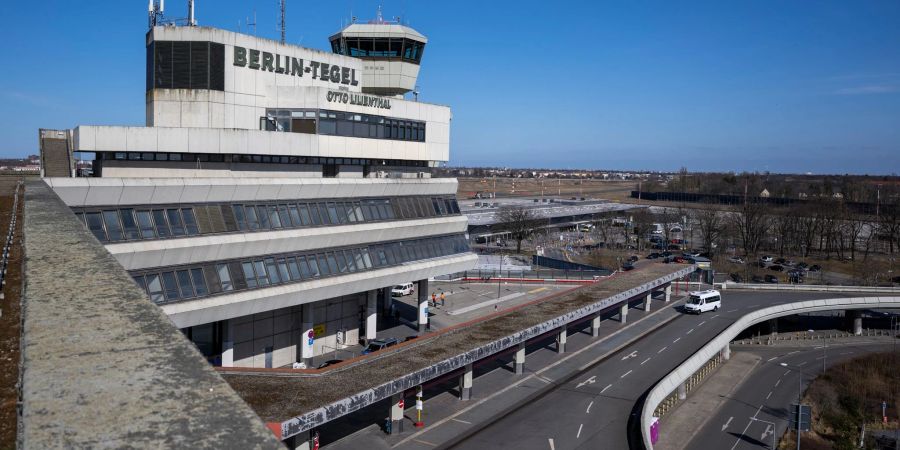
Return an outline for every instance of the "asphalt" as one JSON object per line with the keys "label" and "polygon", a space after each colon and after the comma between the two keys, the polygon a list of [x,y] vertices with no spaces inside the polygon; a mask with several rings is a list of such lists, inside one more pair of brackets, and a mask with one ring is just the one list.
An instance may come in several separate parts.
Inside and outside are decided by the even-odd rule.
{"label": "asphalt", "polygon": [[[777,442],[787,429],[791,405],[796,404],[802,381],[804,391],[814,378],[822,372],[823,355],[828,366],[865,354],[880,351],[890,351],[892,347],[888,338],[875,338],[857,337],[843,339],[830,343],[824,350],[821,341],[809,341],[793,346],[766,346],[746,347],[736,351],[747,353],[758,359],[759,363],[738,387],[729,395],[715,412],[705,411],[695,411],[688,408],[678,408],[671,414],[708,414],[708,419],[705,425],[693,434],[693,438],[682,446],[677,443],[666,444],[665,448],[707,449],[712,448],[733,450],[771,448],[773,435]],[[667,438],[664,428],[661,432],[661,443]]]}
{"label": "asphalt", "polygon": [[628,433],[629,418],[639,399],[663,377],[737,319],[752,310],[783,303],[821,298],[833,298],[839,296],[832,293],[783,293],[723,292],[723,306],[720,311],[699,316],[680,316],[661,328],[583,371],[580,375],[548,392],[539,398],[510,412],[456,444],[454,448],[466,449],[495,448],[537,449],[612,448],[629,448]]}

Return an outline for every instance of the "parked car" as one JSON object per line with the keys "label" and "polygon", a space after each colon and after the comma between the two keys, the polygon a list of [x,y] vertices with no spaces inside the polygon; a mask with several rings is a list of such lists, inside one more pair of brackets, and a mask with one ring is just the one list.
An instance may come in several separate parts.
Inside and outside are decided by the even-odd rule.
{"label": "parked car", "polygon": [[323,369],[329,366],[343,362],[343,360],[337,359],[333,359],[331,360],[327,360],[315,368],[318,369]]}
{"label": "parked car", "polygon": [[787,260],[781,265],[793,267],[796,266],[797,263],[795,261],[791,260]]}
{"label": "parked car", "polygon": [[382,339],[372,339],[363,351],[362,354],[368,354],[396,345],[399,341],[395,338],[386,338]]}
{"label": "parked car", "polygon": [[391,291],[391,296],[402,296],[411,295],[415,292],[415,288],[413,283],[410,282],[402,284],[393,287]]}
{"label": "parked car", "polygon": [[677,250],[675,251],[681,250],[681,246],[676,244],[671,244],[667,246],[668,251],[669,250]]}
{"label": "parked car", "polygon": [[809,266],[807,263],[803,262],[799,262],[795,264],[795,268],[796,267],[800,269],[804,269],[805,270],[809,268]]}
{"label": "parked car", "polygon": [[417,335],[410,335],[405,338],[403,342],[407,342],[417,338],[420,337]]}
{"label": "parked car", "polygon": [[773,262],[774,258],[771,256],[766,255],[759,258],[760,262],[766,263],[770,263]]}
{"label": "parked car", "polygon": [[656,259],[660,258],[660,253],[656,252],[652,252],[654,253],[650,253],[646,258],[647,259]]}
{"label": "parked car", "polygon": [[731,273],[730,276],[731,280],[737,283],[742,283],[743,281],[742,277],[737,273]]}
{"label": "parked car", "polygon": [[680,233],[684,230],[683,229],[681,226],[677,226],[677,225],[670,228],[670,232],[675,233]]}
{"label": "parked car", "polygon": [[632,262],[625,262],[624,264],[623,262],[622,269],[624,271],[629,271],[635,269],[635,267]]}
{"label": "parked car", "polygon": [[765,282],[768,283],[776,284],[779,282],[778,278],[774,275],[769,274],[765,275]]}
{"label": "parked car", "polygon": [[699,257],[701,253],[700,251],[696,250],[689,250],[683,252],[683,255],[687,257]]}
{"label": "parked car", "polygon": [[811,272],[818,272],[822,269],[820,265],[815,264],[811,266],[810,265],[809,270]]}
{"label": "parked car", "polygon": [[784,267],[780,265],[775,264],[768,267],[769,270],[776,271],[780,271],[778,272],[784,271]]}
{"label": "parked car", "polygon": [[629,262],[635,262],[639,260],[639,257],[635,255],[632,255],[627,258],[628,263]]}
{"label": "parked car", "polygon": [[728,257],[728,261],[732,263],[739,264],[744,264],[745,262],[744,258],[738,256],[734,256],[729,258]]}
{"label": "parked car", "polygon": [[661,253],[660,252],[660,256],[665,258],[673,255],[673,253],[669,251],[665,251]]}
{"label": "parked car", "polygon": [[764,281],[764,280],[761,276],[757,275],[753,275],[752,278],[752,282],[755,283],[763,283]]}
{"label": "parked car", "polygon": [[778,258],[774,260],[774,262],[775,264],[784,265],[786,261],[785,258]]}

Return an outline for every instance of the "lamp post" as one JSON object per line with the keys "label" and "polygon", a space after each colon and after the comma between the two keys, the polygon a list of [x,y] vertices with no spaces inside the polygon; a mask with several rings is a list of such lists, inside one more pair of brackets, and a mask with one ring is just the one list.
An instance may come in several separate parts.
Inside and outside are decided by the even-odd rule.
{"label": "lamp post", "polygon": [[801,414],[802,408],[801,408],[803,388],[803,376],[806,372],[782,362],[779,365],[794,371],[798,374],[798,397],[796,422],[796,432],[797,436],[796,441],[797,445],[796,446],[797,450],[800,450],[801,446],[800,442],[801,422]]}

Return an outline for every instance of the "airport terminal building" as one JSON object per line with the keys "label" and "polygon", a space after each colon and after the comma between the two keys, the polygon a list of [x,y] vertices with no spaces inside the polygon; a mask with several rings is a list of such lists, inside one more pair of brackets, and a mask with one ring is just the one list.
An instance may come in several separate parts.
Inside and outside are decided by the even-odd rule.
{"label": "airport terminal building", "polygon": [[[457,180],[431,177],[431,168],[449,160],[451,108],[402,98],[414,88],[427,39],[410,27],[381,20],[351,24],[330,38],[330,53],[215,28],[192,26],[155,25],[146,34],[146,126],[78,126],[69,130],[40,130],[43,179],[134,279],[215,365],[238,367],[284,367],[377,335],[378,317],[390,309],[390,286],[418,281],[420,327],[427,319],[428,278],[472,268],[478,258],[469,251],[466,235],[467,223],[456,201]],[[90,170],[75,163],[77,154],[93,156]]]}

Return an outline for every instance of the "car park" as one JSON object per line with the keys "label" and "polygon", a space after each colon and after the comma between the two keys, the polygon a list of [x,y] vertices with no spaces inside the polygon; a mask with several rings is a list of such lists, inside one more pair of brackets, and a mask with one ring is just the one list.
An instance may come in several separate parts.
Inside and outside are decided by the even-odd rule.
{"label": "car park", "polygon": [[796,266],[797,263],[795,261],[791,260],[787,260],[781,265],[792,267]]}
{"label": "car park", "polygon": [[704,291],[693,291],[689,293],[689,298],[684,307],[684,311],[688,313],[699,314],[708,311],[716,311],[722,306],[720,292],[716,290],[706,290]]}
{"label": "car park", "polygon": [[628,263],[629,262],[635,262],[639,260],[639,257],[635,255],[632,255],[627,258]]}
{"label": "car park", "polygon": [[761,276],[757,275],[753,275],[752,278],[752,282],[757,283],[763,283],[764,281],[764,280]]}
{"label": "car park", "polygon": [[776,271],[780,271],[778,272],[784,271],[784,267],[776,264],[777,265],[772,265],[768,267],[769,270]]}
{"label": "car park", "polygon": [[408,283],[404,283],[393,287],[391,291],[391,296],[402,296],[411,295],[415,292],[415,288],[413,283],[409,282]]}
{"label": "car park", "polygon": [[776,284],[779,282],[778,279],[775,275],[774,275],[769,274],[765,275],[765,282],[767,283]]}
{"label": "car park", "polygon": [[647,259],[657,259],[661,257],[660,253],[656,252],[652,252],[654,253],[650,253],[646,258]]}
{"label": "car park", "polygon": [[774,263],[780,265],[784,265],[786,261],[784,258],[778,258],[774,260]]}
{"label": "car park", "polygon": [[761,257],[760,257],[759,261],[765,263],[769,263],[773,262],[774,258],[771,256],[766,255]]}
{"label": "car park", "polygon": [[693,257],[691,258],[698,257],[701,255],[701,254],[702,253],[696,250],[689,250],[683,252],[683,255],[687,257]]}
{"label": "car park", "polygon": [[361,354],[368,354],[379,351],[392,346],[396,345],[399,341],[395,338],[386,338],[382,339],[374,339],[370,341]]}
{"label": "car park", "polygon": [[729,258],[728,257],[728,261],[732,263],[739,264],[744,264],[745,262],[744,258],[736,256],[734,256]]}

